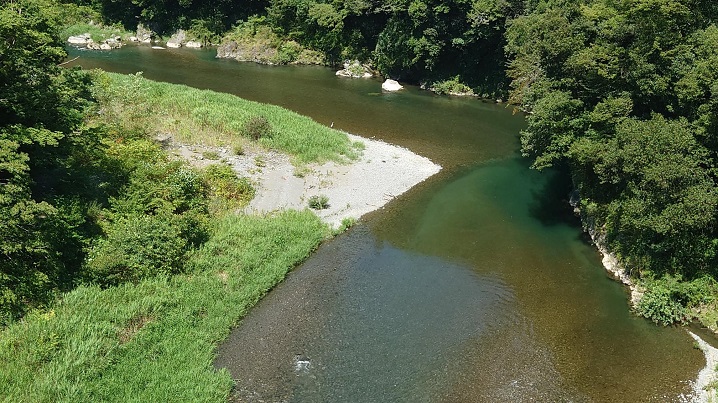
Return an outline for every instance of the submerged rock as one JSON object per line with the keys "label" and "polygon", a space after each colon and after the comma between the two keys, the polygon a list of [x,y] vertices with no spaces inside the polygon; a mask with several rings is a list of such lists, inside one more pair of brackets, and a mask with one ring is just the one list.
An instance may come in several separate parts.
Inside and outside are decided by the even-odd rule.
{"label": "submerged rock", "polygon": [[403,86],[396,81],[391,79],[387,79],[382,85],[382,90],[392,92],[397,91],[403,89]]}

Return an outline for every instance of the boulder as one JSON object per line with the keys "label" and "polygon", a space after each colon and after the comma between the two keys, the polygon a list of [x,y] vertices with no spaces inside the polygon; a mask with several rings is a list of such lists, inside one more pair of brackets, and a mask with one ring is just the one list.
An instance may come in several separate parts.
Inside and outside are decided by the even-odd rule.
{"label": "boulder", "polygon": [[150,48],[154,49],[159,50],[163,50],[166,48],[159,46],[153,46]]}
{"label": "boulder", "polygon": [[201,42],[195,41],[189,41],[185,43],[185,46],[189,48],[200,48],[203,46]]}
{"label": "boulder", "polygon": [[131,36],[128,38],[130,42],[139,42],[139,38],[135,36]]}
{"label": "boulder", "polygon": [[401,90],[404,87],[396,81],[391,79],[387,79],[382,85],[382,90],[390,92]]}
{"label": "boulder", "polygon": [[143,25],[142,24],[138,24],[136,34],[135,36],[138,38],[139,42],[146,43],[151,43],[154,36],[154,33],[149,29]]}
{"label": "boulder", "polygon": [[100,50],[111,50],[112,48],[113,47],[109,44],[107,43],[103,43],[99,45]]}
{"label": "boulder", "polygon": [[356,61],[348,61],[344,63],[344,69],[337,71],[336,74],[338,76],[352,78],[369,78],[373,76],[373,74],[370,69],[366,66],[361,64],[359,61],[355,60]]}
{"label": "boulder", "polygon": [[84,34],[76,36],[70,36],[67,41],[71,44],[78,45],[86,45],[90,40],[91,42],[91,36],[88,32]]}
{"label": "boulder", "polygon": [[185,41],[186,43],[187,36],[185,31],[180,29],[172,35],[168,41],[167,40],[166,46],[169,48],[180,48]]}

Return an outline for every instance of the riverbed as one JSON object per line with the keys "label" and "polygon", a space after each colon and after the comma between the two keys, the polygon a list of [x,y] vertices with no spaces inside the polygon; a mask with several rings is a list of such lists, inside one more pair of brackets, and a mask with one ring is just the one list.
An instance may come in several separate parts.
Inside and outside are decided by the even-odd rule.
{"label": "riverbed", "polygon": [[677,328],[662,328],[630,314],[625,289],[606,275],[596,250],[588,243],[566,201],[570,183],[556,172],[535,172],[518,153],[518,133],[525,126],[522,115],[510,107],[471,99],[439,97],[410,86],[398,93],[381,93],[380,81],[343,79],[324,67],[272,67],[215,59],[212,50],[154,50],[139,45],[111,52],[71,51],[77,65],[127,73],[142,72],[148,78],[232,93],[248,99],[284,106],[341,130],[403,146],[444,166],[443,171],[366,217],[354,228],[326,244],[255,307],[219,350],[217,367],[227,367],[237,381],[236,397],[249,401],[411,402],[466,401],[677,401],[690,392],[690,384],[705,362],[686,332]]}

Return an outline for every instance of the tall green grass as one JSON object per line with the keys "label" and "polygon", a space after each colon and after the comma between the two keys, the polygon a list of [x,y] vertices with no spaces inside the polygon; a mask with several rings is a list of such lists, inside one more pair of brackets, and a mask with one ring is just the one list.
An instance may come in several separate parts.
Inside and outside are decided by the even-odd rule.
{"label": "tall green grass", "polygon": [[245,100],[233,95],[206,90],[200,90],[181,85],[150,81],[138,75],[124,75],[95,71],[96,96],[100,102],[102,119],[108,119],[118,124],[146,130],[155,133],[170,133],[177,140],[184,143],[234,147],[247,145],[252,140],[242,136],[243,127],[253,118],[262,117],[268,121],[272,129],[272,135],[257,140],[261,146],[278,150],[292,155],[296,163],[335,161],[341,162],[358,158],[361,145],[351,143],[345,134],[322,125],[308,118],[280,107]]}
{"label": "tall green grass", "polygon": [[266,292],[283,279],[289,269],[306,258],[321,241],[330,235],[330,230],[309,212],[290,211],[269,217],[228,215],[216,220],[212,237],[188,261],[191,270],[188,274],[150,279],[136,284],[127,284],[102,290],[98,287],[83,286],[65,295],[50,311],[32,314],[0,332],[0,395],[5,402],[49,402],[112,401],[124,402],[177,401],[227,401],[232,381],[226,371],[215,371],[212,366],[216,344],[227,336],[230,329]]}

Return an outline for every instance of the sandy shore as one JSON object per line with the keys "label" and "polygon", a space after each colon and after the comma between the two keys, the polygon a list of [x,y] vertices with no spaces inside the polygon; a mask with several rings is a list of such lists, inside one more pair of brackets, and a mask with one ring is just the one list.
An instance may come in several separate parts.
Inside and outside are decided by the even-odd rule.
{"label": "sandy shore", "polygon": [[395,197],[440,171],[441,167],[428,159],[401,147],[378,141],[347,134],[352,142],[361,141],[365,147],[359,160],[346,164],[331,162],[321,164],[312,164],[299,169],[293,166],[288,155],[266,150],[246,150],[243,155],[233,155],[228,149],[174,144],[169,145],[175,153],[198,167],[220,162],[203,157],[210,151],[216,153],[221,161],[228,163],[238,174],[251,179],[258,193],[245,211],[258,214],[285,209],[306,209],[311,196],[327,196],[328,208],[314,211],[325,222],[337,228],[345,218],[358,219],[363,215],[380,208]]}

